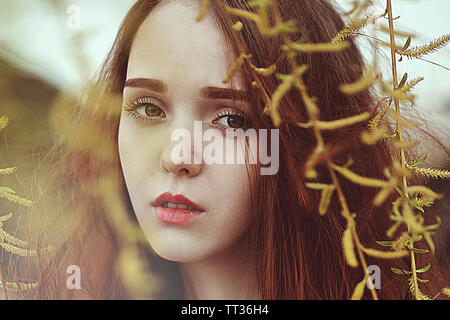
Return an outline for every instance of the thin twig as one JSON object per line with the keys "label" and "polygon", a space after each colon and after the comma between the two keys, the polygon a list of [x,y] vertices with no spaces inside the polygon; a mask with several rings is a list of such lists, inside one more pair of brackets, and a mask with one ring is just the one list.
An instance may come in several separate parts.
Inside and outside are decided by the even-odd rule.
{"label": "thin twig", "polygon": [[[346,218],[350,222],[352,235],[357,245],[357,251],[363,268],[364,276],[366,280],[369,276],[366,262],[361,248],[361,244],[355,227],[343,192],[340,186],[339,181],[334,171],[331,166],[331,161],[327,159],[327,166],[337,191],[339,200]],[[310,99],[307,92],[301,76],[297,76],[301,86],[297,86],[299,89],[303,99]],[[324,147],[324,141],[320,131],[315,125],[314,128],[314,133],[320,147]],[[281,23],[282,21],[280,12],[276,3],[274,5],[274,15],[277,23]],[[289,48],[292,41],[287,34],[283,33],[282,36],[285,43]],[[296,71],[297,64],[294,58],[290,55],[291,68]],[[373,285],[370,290],[374,300],[378,300],[377,294]],[[308,114],[311,122],[318,120],[315,115],[310,113],[308,109]]]}
{"label": "thin twig", "polygon": [[[390,44],[384,41],[373,36],[368,35],[363,33],[355,32],[352,34],[357,35],[358,35],[370,38],[379,42],[389,47],[390,47]],[[418,59],[428,63],[430,63],[437,66],[442,68],[448,71],[450,71],[450,68],[447,67],[435,62],[419,57],[415,58]]]}
{"label": "thin twig", "polygon": [[[398,81],[397,74],[396,57],[395,48],[396,48],[394,31],[393,20],[392,5],[391,0],[387,0],[387,7],[389,24],[390,42],[391,51],[392,69],[393,76],[394,90],[398,90]],[[411,259],[411,269],[413,278],[415,295],[416,300],[419,300],[418,282],[417,277],[414,252],[411,249],[410,253]],[[398,100],[394,98],[396,114],[397,114],[396,124],[397,128],[396,129],[397,136],[400,142],[402,142],[402,130],[401,126],[399,122],[400,117],[399,102]],[[403,147],[400,147],[401,159],[401,164],[402,168],[406,168],[405,152]],[[407,188],[407,181],[406,176],[407,175],[403,174],[403,191],[406,196],[408,195]],[[403,205],[407,205],[406,203]]]}

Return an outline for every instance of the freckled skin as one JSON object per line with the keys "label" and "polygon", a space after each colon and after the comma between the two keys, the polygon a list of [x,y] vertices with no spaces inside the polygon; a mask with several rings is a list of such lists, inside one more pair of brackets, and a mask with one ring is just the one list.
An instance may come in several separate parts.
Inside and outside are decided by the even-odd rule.
{"label": "freckled skin", "polygon": [[[153,95],[163,103],[167,117],[162,121],[139,125],[127,112],[122,112],[119,129],[119,155],[127,187],[136,216],[151,246],[161,257],[177,262],[197,262],[219,255],[238,244],[250,224],[249,184],[246,166],[241,164],[224,165],[214,164],[173,164],[169,153],[176,143],[171,141],[171,131],[180,128],[189,129],[193,138],[193,124],[196,119],[210,124],[217,109],[207,107],[209,102],[199,96],[199,89],[208,86],[228,88],[229,84],[223,84],[222,80],[229,66],[228,50],[225,46],[225,40],[209,12],[201,22],[195,22],[199,7],[193,2],[188,5],[181,1],[171,1],[155,9],[146,19],[138,31],[132,46],[126,78],[149,78],[161,80],[167,84],[168,90],[166,94],[154,94],[150,91],[142,93],[142,89],[124,88],[124,104],[130,99]],[[203,207],[206,212],[198,216],[188,225],[174,225],[166,224],[158,219],[150,202],[164,192],[183,195]],[[237,89],[242,88],[237,75],[232,79]]]}

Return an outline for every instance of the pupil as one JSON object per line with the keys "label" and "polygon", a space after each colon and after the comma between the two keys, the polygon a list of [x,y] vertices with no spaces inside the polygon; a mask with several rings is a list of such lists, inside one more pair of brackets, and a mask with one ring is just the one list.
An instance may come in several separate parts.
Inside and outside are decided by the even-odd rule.
{"label": "pupil", "polygon": [[147,106],[145,109],[145,111],[148,117],[149,116],[157,116],[159,115],[159,111],[157,107],[153,106]]}
{"label": "pupil", "polygon": [[239,128],[241,127],[243,123],[242,122],[240,118],[241,117],[233,116],[229,116],[227,122],[227,123],[230,127]]}

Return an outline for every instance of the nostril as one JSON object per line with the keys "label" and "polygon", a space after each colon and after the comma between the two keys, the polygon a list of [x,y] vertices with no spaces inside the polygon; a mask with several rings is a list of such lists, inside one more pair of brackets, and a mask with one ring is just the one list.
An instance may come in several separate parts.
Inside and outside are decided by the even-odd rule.
{"label": "nostril", "polygon": [[182,168],[182,170],[181,168],[179,172],[183,174],[189,174],[189,170],[185,168]]}

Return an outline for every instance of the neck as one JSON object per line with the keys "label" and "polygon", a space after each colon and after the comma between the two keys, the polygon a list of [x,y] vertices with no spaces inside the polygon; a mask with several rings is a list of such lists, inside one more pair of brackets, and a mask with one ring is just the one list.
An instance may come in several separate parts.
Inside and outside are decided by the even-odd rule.
{"label": "neck", "polygon": [[234,300],[259,299],[258,291],[256,285],[256,279],[254,273],[250,273],[249,261],[237,250],[233,249],[228,251],[201,261],[189,263],[181,263],[180,268],[185,290],[186,299],[194,300],[204,300],[208,299],[221,300]]}

